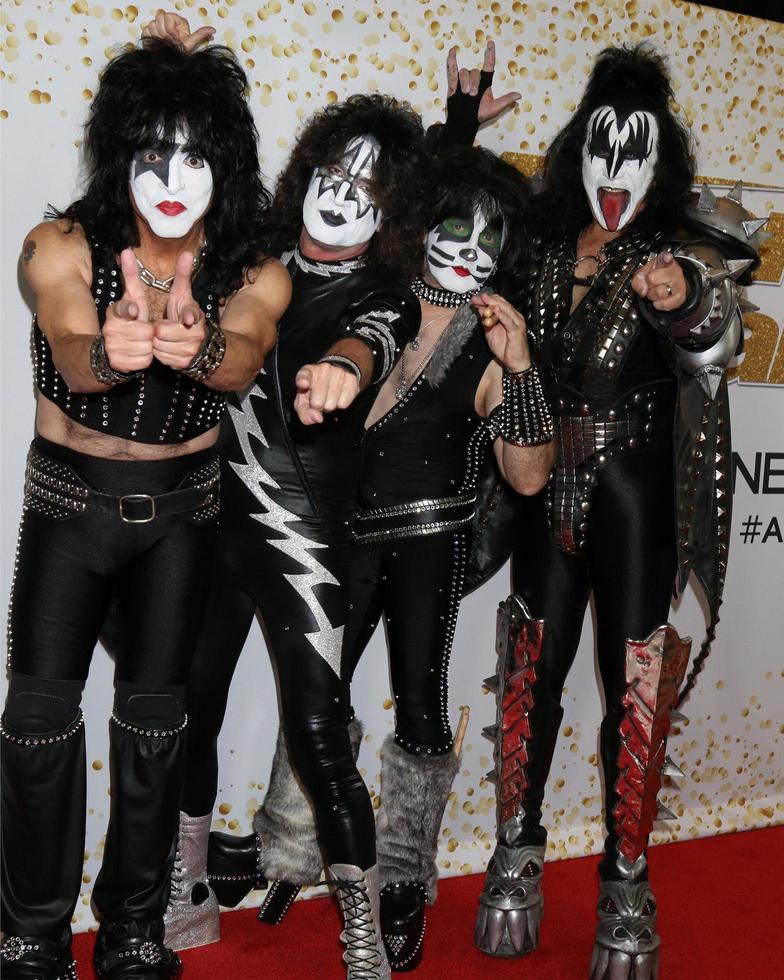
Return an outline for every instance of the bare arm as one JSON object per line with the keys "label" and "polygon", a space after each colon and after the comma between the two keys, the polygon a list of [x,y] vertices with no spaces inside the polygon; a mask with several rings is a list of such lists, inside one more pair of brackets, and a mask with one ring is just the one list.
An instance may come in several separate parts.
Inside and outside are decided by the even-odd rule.
{"label": "bare arm", "polygon": [[275,344],[278,324],[291,299],[291,280],[284,266],[277,259],[270,259],[248,277],[253,280],[232,296],[226,305],[220,322],[227,339],[226,353],[220,366],[206,382],[208,387],[226,391],[244,390],[261,370],[266,355]]}
{"label": "bare arm", "polygon": [[[486,418],[503,401],[502,382],[504,370],[514,373],[530,370],[532,364],[527,339],[525,322],[521,314],[507,301],[496,294],[481,294],[473,300],[481,314],[487,340],[495,359],[488,367],[480,382],[475,402],[478,413]],[[532,495],[540,491],[546,483],[554,461],[555,449],[553,441],[533,446],[518,446],[499,437],[495,440],[494,450],[502,475],[515,490],[524,495]]]}
{"label": "bare arm", "polygon": [[[91,288],[92,269],[89,247],[78,225],[69,231],[66,221],[40,223],[26,238],[23,253],[25,277],[36,295],[37,321],[50,345],[55,366],[71,390],[82,393],[101,392],[109,387],[97,380],[90,366],[90,348],[100,330]],[[141,288],[134,292],[134,283],[116,304],[109,307],[104,328],[107,356],[111,367],[117,371],[130,372],[146,368],[152,360],[152,327],[147,321],[146,302]]]}

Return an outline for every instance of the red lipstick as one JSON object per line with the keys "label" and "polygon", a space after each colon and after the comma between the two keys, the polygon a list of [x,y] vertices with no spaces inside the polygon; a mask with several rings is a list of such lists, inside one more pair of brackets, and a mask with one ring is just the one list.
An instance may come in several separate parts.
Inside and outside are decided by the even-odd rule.
{"label": "red lipstick", "polygon": [[181,203],[177,201],[162,201],[155,207],[167,216],[176,216],[188,209]]}
{"label": "red lipstick", "polygon": [[471,275],[470,271],[464,267],[456,266],[458,267],[453,267],[453,271],[460,277],[466,277]]}

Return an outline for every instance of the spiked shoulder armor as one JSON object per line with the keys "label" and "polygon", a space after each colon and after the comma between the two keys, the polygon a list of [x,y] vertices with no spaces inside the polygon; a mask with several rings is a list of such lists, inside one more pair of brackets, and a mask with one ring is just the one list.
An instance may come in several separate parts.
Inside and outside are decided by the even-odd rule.
{"label": "spiked shoulder armor", "polygon": [[668,314],[661,314],[648,303],[642,303],[642,314],[666,335],[677,367],[698,379],[712,391],[731,360],[742,349],[743,333],[742,314],[756,308],[744,298],[742,287],[751,283],[751,272],[760,264],[759,248],[770,235],[763,230],[768,218],[755,218],[741,203],[743,184],[739,181],[725,197],[717,198],[705,183],[699,195],[694,195],[686,210],[687,227],[663,246],[672,251],[683,270],[690,287],[690,295],[683,307]]}

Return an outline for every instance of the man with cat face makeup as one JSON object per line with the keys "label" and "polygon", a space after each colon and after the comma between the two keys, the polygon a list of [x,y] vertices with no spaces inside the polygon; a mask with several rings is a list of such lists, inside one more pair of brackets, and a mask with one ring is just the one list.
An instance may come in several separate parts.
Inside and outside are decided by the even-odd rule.
{"label": "man with cat face makeup", "polygon": [[245,99],[246,77],[227,48],[190,56],[160,41],[115,57],[104,70],[86,125],[87,186],[81,199],[28,234],[23,251],[24,273],[37,298],[32,340],[38,397],[35,438],[30,450],[9,622],[8,649],[10,683],[0,732],[3,750],[2,977],[74,980],[70,926],[83,872],[86,792],[84,726],[80,703],[95,642],[111,603],[118,615],[114,709],[110,725],[111,807],[102,864],[91,895],[102,920],[95,948],[96,973],[107,980],[155,980],[180,974],[179,958],[163,944],[163,928],[186,757],[185,681],[206,598],[219,502],[218,427],[226,392],[245,388],[262,364],[291,291],[286,270],[263,251],[269,196],[259,176],[256,131]]}
{"label": "man with cat face makeup", "polygon": [[[383,615],[386,624],[396,723],[394,735],[385,739],[381,751],[381,804],[377,821],[382,933],[392,969],[415,969],[423,954],[426,905],[435,902],[437,841],[443,812],[460,760],[447,717],[449,661],[469,556],[478,470],[492,445],[501,474],[521,493],[532,494],[544,487],[552,461],[552,423],[535,367],[531,365],[523,318],[500,294],[485,291],[491,282],[500,289],[514,288],[516,270],[524,266],[529,244],[522,219],[530,206],[527,180],[488,151],[470,147],[447,154],[434,164],[429,197],[432,203],[421,276],[411,286],[421,304],[421,327],[380,390],[367,419],[361,446],[361,490],[350,576],[351,607],[346,644],[352,674]],[[528,424],[509,426],[515,407],[525,411]]]}
{"label": "man with cat face makeup", "polygon": [[[540,195],[538,254],[520,304],[553,407],[558,453],[550,488],[524,504],[528,529],[513,560],[514,590],[500,612],[496,727],[488,733],[495,744],[499,842],[489,865],[476,926],[476,944],[489,955],[519,957],[538,945],[546,833],[541,822],[544,790],[562,716],[561,693],[578,645],[589,596],[593,591],[597,623],[597,659],[606,702],[600,742],[605,784],[606,852],[600,864],[599,922],[590,972],[592,980],[652,980],[657,976],[660,942],[655,930],[656,904],[648,879],[646,848],[652,822],[663,814],[655,802],[663,774],[682,775],[666,756],[666,741],[674,711],[692,685],[714,635],[726,567],[731,492],[728,486],[729,418],[724,370],[742,340],[739,282],[748,283],[766,219],[756,219],[742,207],[740,185],[720,201],[707,190],[690,196],[694,176],[689,134],[671,111],[672,92],[665,64],[649,47],[605,50],[597,60],[576,113],[547,150]],[[667,622],[673,583],[681,591],[693,570],[706,593],[711,615],[705,643],[680,698],[690,647]],[[461,141],[473,138],[475,128],[462,131]]]}

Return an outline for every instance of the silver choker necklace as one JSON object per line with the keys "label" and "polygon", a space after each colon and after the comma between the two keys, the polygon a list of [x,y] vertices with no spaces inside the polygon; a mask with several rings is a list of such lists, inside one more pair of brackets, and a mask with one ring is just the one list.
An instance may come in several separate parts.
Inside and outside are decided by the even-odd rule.
{"label": "silver choker necklace", "polygon": [[[136,261],[139,272],[139,278],[145,284],[155,289],[168,293],[175,279],[175,275],[162,279],[157,278],[152,271],[145,266],[134,252],[134,257]],[[195,253],[192,266],[192,276],[196,271],[206,250],[207,244],[206,239]]]}
{"label": "silver choker necklace", "polygon": [[450,308],[454,308],[468,302],[471,298],[479,293],[478,289],[460,293],[445,289],[431,286],[423,281],[420,277],[415,277],[411,285],[412,292],[419,298],[435,306]]}

